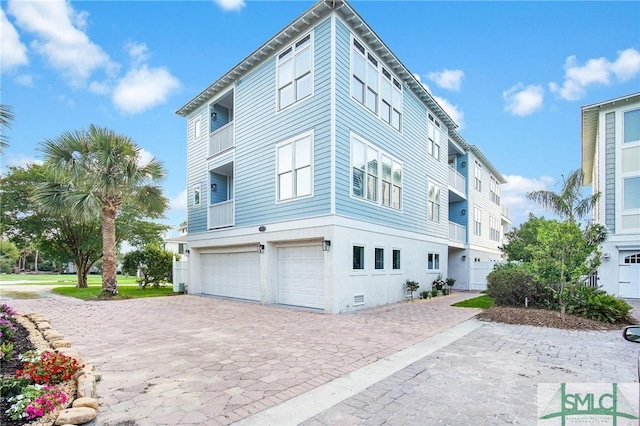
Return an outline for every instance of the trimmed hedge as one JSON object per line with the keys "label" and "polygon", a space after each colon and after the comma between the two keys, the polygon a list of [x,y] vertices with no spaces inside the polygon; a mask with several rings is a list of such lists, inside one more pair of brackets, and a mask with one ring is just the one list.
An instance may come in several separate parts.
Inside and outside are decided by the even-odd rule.
{"label": "trimmed hedge", "polygon": [[524,307],[526,298],[528,306],[535,307],[547,308],[552,297],[552,293],[540,283],[533,276],[524,265],[515,265],[507,264],[496,267],[487,277],[487,295],[495,300],[495,305]]}

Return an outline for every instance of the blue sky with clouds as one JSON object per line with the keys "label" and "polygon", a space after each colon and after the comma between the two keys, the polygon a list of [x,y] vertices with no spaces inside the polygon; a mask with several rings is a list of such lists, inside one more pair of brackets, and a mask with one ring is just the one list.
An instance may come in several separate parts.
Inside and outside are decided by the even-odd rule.
{"label": "blue sky with clouds", "polygon": [[[272,1],[214,0],[184,1],[45,1],[9,0],[1,2],[0,101],[13,107],[17,119],[6,133],[10,143],[1,160],[0,169],[39,160],[38,143],[68,130],[85,129],[93,123],[130,136],[142,149],[145,157],[157,156],[170,172],[164,185],[167,196],[172,200],[166,221],[174,226],[186,218],[186,122],[174,112],[312,5],[309,1]],[[523,198],[526,192],[539,189],[557,189],[562,176],[580,166],[580,107],[640,91],[640,2],[510,2],[352,1],[352,5],[460,126],[459,132],[469,143],[477,145],[510,182],[502,188],[502,201],[510,206],[514,225],[525,219],[529,211],[542,215],[543,211]]]}

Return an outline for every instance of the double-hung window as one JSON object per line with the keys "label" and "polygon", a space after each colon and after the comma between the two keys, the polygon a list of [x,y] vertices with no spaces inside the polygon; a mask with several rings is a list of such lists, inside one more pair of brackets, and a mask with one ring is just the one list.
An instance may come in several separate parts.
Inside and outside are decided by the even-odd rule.
{"label": "double-hung window", "polygon": [[402,187],[402,163],[394,159],[383,151],[360,138],[352,136],[351,145],[352,187],[351,194],[356,197],[396,209],[401,209]]}
{"label": "double-hung window", "polygon": [[363,270],[364,268],[364,246],[353,245],[353,258],[352,256],[353,263],[353,270]]}
{"label": "double-hung window", "polygon": [[351,96],[356,100],[397,130],[401,130],[402,106],[402,84],[378,60],[361,43],[354,39],[352,49],[352,61]]}
{"label": "double-hung window", "polygon": [[440,154],[440,130],[441,126],[439,122],[434,118],[432,114],[428,114],[428,147],[427,145],[428,154],[435,158],[437,160],[439,160]]}
{"label": "double-hung window", "polygon": [[474,176],[475,178],[474,182],[474,186],[476,190],[481,191],[482,189],[482,168],[479,162],[475,161],[475,165]]}
{"label": "double-hung window", "polygon": [[313,75],[312,68],[312,45],[311,34],[308,34],[286,49],[278,55],[277,64],[277,82],[278,110],[282,109],[312,94]]}
{"label": "double-hung window", "polygon": [[439,222],[440,220],[440,187],[432,182],[429,182],[428,187],[428,218],[430,221]]}
{"label": "double-hung window", "polygon": [[393,249],[392,254],[392,269],[395,270],[400,270],[401,268],[401,250],[397,249]]}
{"label": "double-hung window", "polygon": [[313,150],[312,137],[311,133],[307,133],[281,143],[277,147],[277,196],[279,201],[311,195],[312,191],[312,168]]}
{"label": "double-hung window", "polygon": [[499,223],[498,219],[492,216],[490,216],[490,239],[496,242],[500,240],[500,234]]}
{"label": "double-hung window", "polygon": [[500,205],[500,191],[498,183],[496,179],[492,176],[491,175],[490,186],[490,200],[496,204],[496,205]]}
{"label": "double-hung window", "polygon": [[384,249],[382,248],[377,248],[377,246],[374,250],[374,268],[377,270],[384,270]]}
{"label": "double-hung window", "polygon": [[427,258],[428,256],[427,263],[427,269],[430,270],[439,270],[440,268],[440,258],[438,253],[428,253]]}
{"label": "double-hung window", "polygon": [[481,236],[482,222],[482,216],[480,207],[474,206],[474,234],[477,236]]}

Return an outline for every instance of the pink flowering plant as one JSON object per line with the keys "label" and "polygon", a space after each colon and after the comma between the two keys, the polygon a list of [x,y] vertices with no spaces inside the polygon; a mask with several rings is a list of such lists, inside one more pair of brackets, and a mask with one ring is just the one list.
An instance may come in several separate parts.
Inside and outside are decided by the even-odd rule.
{"label": "pink flowering plant", "polygon": [[16,420],[23,419],[30,420],[41,417],[50,412],[54,411],[56,407],[66,403],[68,399],[67,394],[59,390],[53,386],[45,386],[36,384],[26,386],[20,395],[14,396],[7,400],[11,405],[7,412],[12,420]]}

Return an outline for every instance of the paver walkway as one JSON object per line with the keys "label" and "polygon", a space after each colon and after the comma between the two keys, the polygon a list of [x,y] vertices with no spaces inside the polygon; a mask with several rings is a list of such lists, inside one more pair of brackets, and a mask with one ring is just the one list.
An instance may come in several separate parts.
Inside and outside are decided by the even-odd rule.
{"label": "paver walkway", "polygon": [[65,335],[81,353],[103,373],[103,381],[98,384],[98,396],[102,405],[97,424],[119,424],[132,419],[136,425],[211,425],[228,424],[268,408],[399,351],[464,321],[480,312],[474,309],[454,308],[449,304],[477,295],[469,292],[459,292],[449,296],[416,303],[400,303],[342,315],[329,315],[311,311],[194,296],[183,296],[103,302],[87,302],[66,298],[55,298],[5,301],[21,313],[37,312],[49,317],[53,327]]}
{"label": "paver walkway", "polygon": [[[537,392],[540,383],[632,383],[637,382],[637,356],[640,346],[623,340],[619,331],[572,331],[538,327],[489,323],[485,324],[449,345],[304,422],[302,426],[319,426],[386,425],[391,426],[456,425],[537,425],[538,421]],[[637,420],[628,423],[620,417],[617,424],[638,424]],[[637,411],[638,407],[637,397],[630,399]],[[600,424],[612,424],[607,417]],[[540,401],[544,408],[548,401]],[[584,419],[583,423],[596,424]]]}

